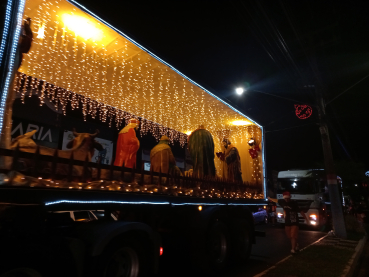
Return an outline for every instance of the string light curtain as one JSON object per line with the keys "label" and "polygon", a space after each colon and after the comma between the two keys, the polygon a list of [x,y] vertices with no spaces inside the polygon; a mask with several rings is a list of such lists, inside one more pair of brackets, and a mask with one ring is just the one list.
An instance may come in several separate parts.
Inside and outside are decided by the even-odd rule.
{"label": "string light curtain", "polygon": [[[56,104],[64,100],[67,93],[71,107],[82,109],[84,116],[100,117],[102,121],[107,121],[107,116],[114,117],[116,127],[120,128],[125,116],[128,114],[145,119],[141,125],[143,133],[152,132],[156,127],[156,136],[168,134],[172,141],[177,139],[184,146],[187,135],[201,124],[216,137],[222,132],[230,132],[233,139],[244,143],[251,135],[247,127],[253,126],[261,132],[261,128],[248,118],[234,110],[163,62],[135,44],[121,34],[110,28],[65,0],[27,0],[24,17],[32,19],[32,30],[35,34],[33,44],[29,53],[25,55],[20,71],[22,80],[17,81],[26,83],[20,92],[23,100],[28,86],[37,90],[42,105],[46,97]],[[221,144],[216,140],[216,151],[221,151]],[[64,114],[66,105],[62,105]]]}

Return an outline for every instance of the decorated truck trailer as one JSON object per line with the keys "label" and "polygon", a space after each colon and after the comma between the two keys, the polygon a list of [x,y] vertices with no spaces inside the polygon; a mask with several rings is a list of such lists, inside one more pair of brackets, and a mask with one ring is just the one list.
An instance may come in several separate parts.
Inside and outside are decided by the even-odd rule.
{"label": "decorated truck trailer", "polygon": [[120,31],[75,1],[57,0],[8,0],[2,7],[2,27],[0,53],[0,89],[1,97],[0,120],[0,276],[152,276],[160,271],[160,266],[192,264],[193,268],[212,274],[219,272],[232,262],[245,261],[250,254],[252,244],[259,233],[255,231],[253,217],[249,207],[265,204],[264,134],[261,126],[239,111],[189,78]]}

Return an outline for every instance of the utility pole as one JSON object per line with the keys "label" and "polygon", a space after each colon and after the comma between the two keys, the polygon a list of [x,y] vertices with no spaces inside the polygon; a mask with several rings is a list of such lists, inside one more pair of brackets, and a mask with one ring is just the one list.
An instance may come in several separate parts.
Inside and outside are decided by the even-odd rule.
{"label": "utility pole", "polygon": [[329,132],[326,120],[325,105],[324,100],[322,96],[322,92],[320,87],[315,88],[316,97],[318,114],[319,118],[319,127],[321,135],[323,151],[324,155],[325,168],[330,198],[333,224],[334,231],[337,236],[341,238],[347,238],[347,234],[340,199],[337,180],[337,176],[335,173],[333,158],[330,141]]}

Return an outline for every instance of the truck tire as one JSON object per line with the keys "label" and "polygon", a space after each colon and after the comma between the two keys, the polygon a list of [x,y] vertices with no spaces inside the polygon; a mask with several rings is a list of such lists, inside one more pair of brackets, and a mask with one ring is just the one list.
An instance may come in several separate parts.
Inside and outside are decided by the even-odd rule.
{"label": "truck tire", "polygon": [[204,274],[201,276],[212,276],[220,273],[226,266],[228,262],[230,254],[230,244],[228,228],[224,223],[220,222],[214,222],[209,228],[206,233],[197,240],[197,245],[196,250],[192,253],[193,263],[193,269],[197,271],[200,270]]}
{"label": "truck tire", "polygon": [[251,253],[252,247],[252,236],[251,229],[247,221],[243,220],[238,220],[234,222],[232,230],[232,260],[236,263],[242,263],[248,260]]}
{"label": "truck tire", "polygon": [[42,275],[37,271],[33,269],[29,268],[17,268],[8,271],[0,275],[0,277],[42,277]]}
{"label": "truck tire", "polygon": [[142,277],[147,276],[147,268],[148,270],[147,261],[147,257],[143,248],[139,242],[135,239],[126,239],[119,242],[112,244],[106,248],[100,258],[99,267],[100,276],[107,277],[119,276],[130,277]]}

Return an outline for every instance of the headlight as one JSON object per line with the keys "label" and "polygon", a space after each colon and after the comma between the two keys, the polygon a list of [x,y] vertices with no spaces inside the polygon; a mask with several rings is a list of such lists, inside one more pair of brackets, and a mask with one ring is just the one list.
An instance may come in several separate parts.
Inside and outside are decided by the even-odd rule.
{"label": "headlight", "polygon": [[310,217],[310,219],[314,221],[317,221],[317,215],[313,214],[312,214],[308,216]]}
{"label": "headlight", "polygon": [[283,213],[277,213],[277,217],[280,218],[284,217],[283,216]]}

